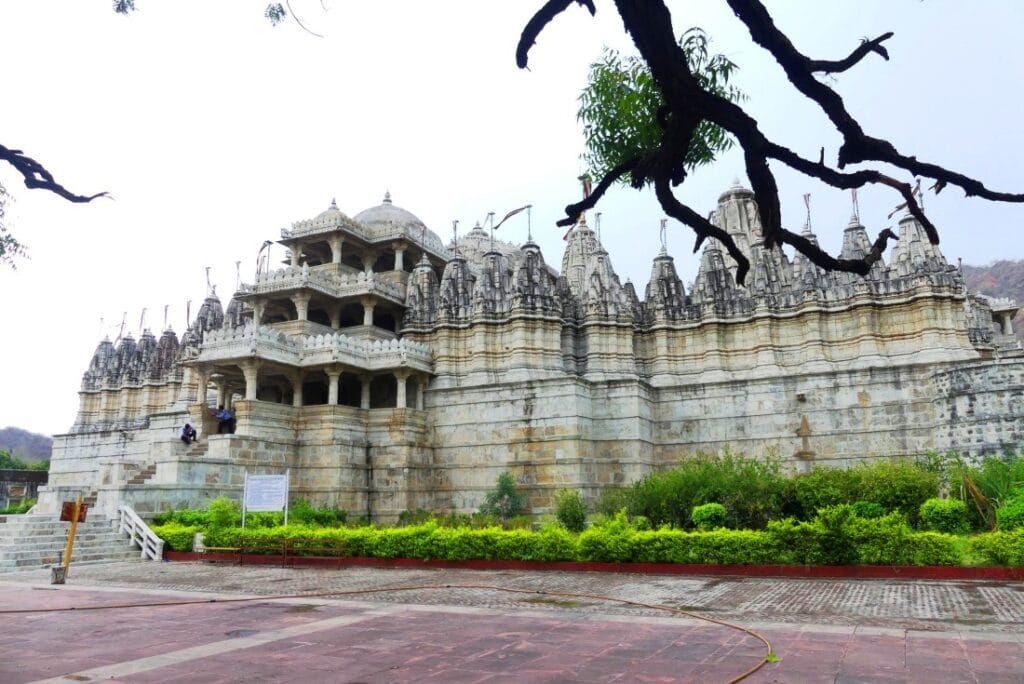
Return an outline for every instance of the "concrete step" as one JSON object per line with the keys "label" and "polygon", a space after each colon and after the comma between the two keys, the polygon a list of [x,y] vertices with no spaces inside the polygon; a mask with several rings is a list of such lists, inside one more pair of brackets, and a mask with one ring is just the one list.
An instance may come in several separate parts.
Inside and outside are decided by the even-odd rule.
{"label": "concrete step", "polygon": [[[54,536],[52,537],[41,537],[28,540],[21,544],[2,547],[2,553],[14,552],[26,548],[33,548],[42,546],[65,545],[67,540],[67,536]],[[83,538],[76,537],[74,542],[75,546],[87,547],[91,546],[117,544],[123,541],[127,543],[128,535],[122,535],[113,534]]]}

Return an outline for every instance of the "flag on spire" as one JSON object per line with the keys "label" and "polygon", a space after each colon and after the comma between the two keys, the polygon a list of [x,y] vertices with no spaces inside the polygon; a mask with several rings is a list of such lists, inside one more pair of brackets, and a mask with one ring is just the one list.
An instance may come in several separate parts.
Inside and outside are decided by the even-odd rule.
{"label": "flag on spire", "polygon": [[494,226],[494,230],[497,230],[505,221],[514,216],[526,210],[532,206],[528,204],[521,207],[513,210],[509,212]]}

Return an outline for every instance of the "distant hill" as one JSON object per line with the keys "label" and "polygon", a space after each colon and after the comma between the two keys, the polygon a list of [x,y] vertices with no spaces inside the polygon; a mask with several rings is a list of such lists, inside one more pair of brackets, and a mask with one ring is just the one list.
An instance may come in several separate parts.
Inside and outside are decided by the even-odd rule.
{"label": "distant hill", "polygon": [[46,435],[31,432],[15,427],[0,428],[0,450],[7,451],[13,456],[20,458],[25,461],[41,461],[50,459],[52,447],[52,438]]}
{"label": "distant hill", "polygon": [[[974,294],[982,294],[995,297],[1007,297],[1015,300],[1020,304],[1024,305],[1024,260],[1001,260],[985,266],[975,266],[963,265],[962,270],[967,285],[968,291]],[[1014,320],[1014,329],[1017,336],[1024,338],[1024,313],[1019,313]]]}

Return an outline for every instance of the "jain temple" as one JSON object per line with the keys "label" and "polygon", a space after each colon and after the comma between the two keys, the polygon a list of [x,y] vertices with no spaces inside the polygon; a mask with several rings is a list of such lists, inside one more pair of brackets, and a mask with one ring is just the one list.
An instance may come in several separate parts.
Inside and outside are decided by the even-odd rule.
{"label": "jain temple", "polygon": [[[531,240],[520,246],[493,239],[479,228],[446,245],[413,214],[385,199],[350,218],[335,205],[281,232],[289,266],[262,273],[235,293],[225,307],[212,292],[180,339],[172,330],[100,342],[82,378],[78,417],[66,434],[55,436],[49,484],[40,494],[39,512],[55,512],[60,501],[82,494],[108,516],[123,502],[144,516],[168,508],[199,507],[221,494],[240,498],[245,473],[291,473],[291,496],[379,521],[394,521],[403,510],[474,511],[502,471],[513,473],[535,512],[547,511],[556,489],[577,488],[588,498],[699,453],[776,454],[791,470],[948,450],[975,457],[1024,444],[1024,355],[1011,327],[1017,304],[969,294],[958,268],[950,265],[909,214],[899,221],[899,241],[867,276],[823,272],[803,257],[763,248],[753,193],[737,184],[719,197],[714,219],[752,259],[746,287],[734,284],[735,264],[713,239],[706,242],[692,288],[686,290],[669,253],[653,254],[649,283],[640,291],[619,279],[597,235],[582,221],[570,232],[557,269]],[[861,257],[871,248],[866,230],[855,217],[844,230],[842,257]],[[237,416],[235,434],[218,434],[212,411],[223,403]],[[186,421],[198,428],[200,440],[187,446],[178,437]]]}

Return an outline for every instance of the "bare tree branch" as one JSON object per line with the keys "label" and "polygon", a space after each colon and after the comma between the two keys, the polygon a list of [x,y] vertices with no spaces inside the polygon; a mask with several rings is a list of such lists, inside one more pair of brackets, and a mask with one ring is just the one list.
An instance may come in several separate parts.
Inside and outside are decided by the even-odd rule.
{"label": "bare tree branch", "polygon": [[[677,200],[670,188],[686,179],[682,163],[693,141],[696,128],[703,120],[718,125],[733,135],[744,150],[744,160],[760,214],[765,248],[788,244],[824,270],[866,274],[883,253],[888,241],[897,237],[890,229],[883,230],[864,259],[841,259],[829,255],[811,241],[782,227],[778,187],[768,163],[772,158],[838,189],[850,189],[872,184],[887,185],[903,197],[907,210],[920,222],[932,244],[940,242],[937,229],[925,215],[910,185],[872,168],[850,172],[841,171],[847,164],[874,161],[888,163],[912,174],[933,179],[936,194],[949,184],[962,188],[966,194],[996,201],[1024,202],[1024,194],[992,191],[972,177],[900,153],[890,142],[868,136],[846,108],[840,95],[816,78],[815,74],[847,71],[871,53],[890,58],[883,44],[893,36],[891,31],[864,42],[842,60],[813,60],[799,52],[777,27],[760,0],[725,0],[740,20],[747,26],[753,40],[774,56],[795,88],[816,103],[844,138],[838,154],[838,170],[824,164],[824,152],[816,163],[769,139],[759,129],[757,121],[736,104],[706,89],[691,71],[686,56],[673,35],[671,16],[663,0],[614,0],[627,31],[648,66],[665,102],[656,119],[665,132],[657,149],[637,151],[637,156],[608,173],[589,198],[566,207],[567,217],[557,223],[562,226],[572,223],[580,212],[593,207],[611,184],[629,171],[634,188],[652,180],[660,205],[669,215],[691,227],[697,235],[697,248],[708,236],[720,240],[739,265],[735,279],[742,284],[750,264],[729,235]],[[528,52],[542,29],[574,0],[548,0],[524,28],[516,54],[519,67],[526,68]],[[580,4],[594,11],[589,0],[575,0]]]}
{"label": "bare tree branch", "polygon": [[889,55],[882,43],[893,36],[893,32],[888,32],[872,40],[865,40],[845,58],[837,61],[819,60],[809,60],[809,66],[813,72],[836,73],[846,71],[861,61],[864,57],[873,52],[880,55],[884,60],[889,61]]}
{"label": "bare tree branch", "polygon": [[540,10],[531,18],[522,32],[516,51],[516,60],[518,68],[527,68],[529,50],[535,44],[536,40],[543,28],[559,14],[566,10],[573,2],[587,8],[592,16],[596,14],[596,8],[591,0],[548,0]]}
{"label": "bare tree branch", "polygon": [[49,171],[38,162],[24,154],[21,150],[10,149],[0,144],[0,160],[9,162],[23,177],[25,186],[31,189],[43,189],[54,193],[71,202],[80,203],[87,203],[99,197],[106,197],[109,193],[103,192],[92,195],[76,195],[57,182]]}

